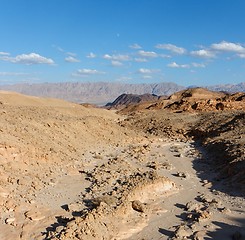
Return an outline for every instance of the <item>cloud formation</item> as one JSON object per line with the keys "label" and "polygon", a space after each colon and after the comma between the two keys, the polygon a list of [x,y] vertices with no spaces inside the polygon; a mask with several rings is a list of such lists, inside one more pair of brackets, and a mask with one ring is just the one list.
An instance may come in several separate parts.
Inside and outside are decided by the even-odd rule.
{"label": "cloud formation", "polygon": [[215,52],[209,50],[201,49],[202,50],[193,51],[192,50],[190,54],[195,57],[206,58],[215,58],[216,56]]}
{"label": "cloud formation", "polygon": [[123,63],[119,61],[112,60],[111,62],[112,66],[118,67],[123,66]]}
{"label": "cloud formation", "polygon": [[171,68],[190,68],[190,65],[188,64],[178,64],[175,62],[173,62],[167,65],[167,66]]}
{"label": "cloud formation", "polygon": [[77,54],[72,52],[67,52],[66,54],[70,56],[75,57],[77,56]]}
{"label": "cloud formation", "polygon": [[154,69],[140,68],[140,70],[139,68],[137,72],[141,74],[151,74],[161,71],[158,69]]}
{"label": "cloud formation", "polygon": [[197,63],[193,62],[192,65],[193,67],[198,68],[204,68],[207,66],[203,63]]}
{"label": "cloud formation", "polygon": [[176,45],[170,44],[157,44],[155,47],[159,49],[164,49],[176,54],[181,55],[185,54],[187,52],[186,49],[185,49],[181,47],[177,47]]}
{"label": "cloud formation", "polygon": [[11,53],[4,52],[0,52],[0,56],[9,56],[10,54]]}
{"label": "cloud formation", "polygon": [[129,46],[131,49],[141,49],[142,47],[138,44],[136,43]]}
{"label": "cloud formation", "polygon": [[15,57],[6,56],[0,57],[0,60],[6,61],[19,64],[31,65],[38,64],[47,64],[51,65],[55,63],[54,62],[51,58],[47,58],[40,55],[36,53],[31,53],[29,54],[24,54],[18,55]]}
{"label": "cloud formation", "polygon": [[95,54],[92,52],[91,52],[85,57],[90,58],[96,58],[96,54]]}
{"label": "cloud formation", "polygon": [[80,62],[80,60],[72,56],[69,56],[65,58],[65,61],[71,63],[75,63]]}
{"label": "cloud formation", "polygon": [[125,54],[124,56],[123,54],[113,55],[105,54],[103,57],[104,59],[118,61],[128,61],[130,60],[130,56]]}
{"label": "cloud formation", "polygon": [[134,58],[135,62],[147,62],[149,61],[145,58],[135,58],[135,60]]}
{"label": "cloud formation", "polygon": [[237,56],[241,58],[245,58],[245,53],[240,53],[242,54],[237,54]]}
{"label": "cloud formation", "polygon": [[148,51],[140,50],[139,52],[138,50],[138,54],[140,57],[147,58],[154,58],[158,57],[158,54],[157,53],[152,51]]}
{"label": "cloud formation", "polygon": [[97,70],[93,69],[78,69],[74,74],[73,72],[72,76],[77,77],[86,77],[90,75],[92,75],[105,74],[105,72],[101,72]]}
{"label": "cloud formation", "polygon": [[238,53],[243,54],[241,53],[245,54],[245,48],[239,44],[234,43],[230,42],[223,41],[219,43],[215,43],[211,45],[211,49],[213,49],[218,51],[231,52]]}

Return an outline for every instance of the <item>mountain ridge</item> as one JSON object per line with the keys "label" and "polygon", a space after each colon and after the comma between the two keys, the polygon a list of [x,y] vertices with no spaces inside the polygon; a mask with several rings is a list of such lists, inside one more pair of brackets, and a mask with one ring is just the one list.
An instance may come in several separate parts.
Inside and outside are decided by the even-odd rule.
{"label": "mountain ridge", "polygon": [[[94,104],[103,105],[107,103],[112,101],[120,95],[125,93],[128,94],[136,94],[140,95],[145,94],[152,94],[160,96],[165,95],[169,96],[175,92],[189,88],[171,82],[151,83],[146,83],[134,84],[114,82],[88,82],[84,83],[78,82],[59,82],[55,83],[40,83],[30,84],[26,83],[9,85],[0,85],[0,90],[4,90],[18,92],[23,94],[37,96],[42,97],[46,97],[57,98],[67,100],[72,102],[85,103],[90,103]],[[237,84],[229,84],[209,86],[207,88],[211,90],[219,91],[236,92],[245,92],[245,82]]]}

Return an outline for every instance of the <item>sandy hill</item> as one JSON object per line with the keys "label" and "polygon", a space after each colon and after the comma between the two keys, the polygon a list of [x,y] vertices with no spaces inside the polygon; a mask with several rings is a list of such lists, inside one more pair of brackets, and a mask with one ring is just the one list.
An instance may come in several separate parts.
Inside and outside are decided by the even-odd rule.
{"label": "sandy hill", "polygon": [[[51,214],[55,209],[72,200],[74,193],[78,194],[75,183],[82,180],[79,173],[85,163],[83,160],[89,152],[92,157],[100,159],[99,153],[103,145],[109,148],[119,143],[123,145],[129,139],[126,135],[134,136],[133,132],[125,131],[119,127],[117,123],[118,116],[108,110],[85,107],[75,104],[55,99],[45,99],[36,97],[32,97],[10,92],[0,92],[0,180],[0,188],[1,222],[5,221],[11,223],[11,219],[15,218],[15,228],[10,224],[0,225],[0,231],[5,234],[0,234],[0,239],[19,239],[21,231],[24,239],[37,239],[30,236],[31,232],[35,235],[35,232],[38,227],[29,222],[33,218],[41,219],[46,210]],[[70,186],[70,192],[62,198],[56,197],[47,198],[45,194],[50,194],[48,188],[53,185],[59,183],[60,179],[63,181],[74,181],[74,187]],[[43,209],[43,205],[48,206],[43,212],[35,213],[39,208]],[[26,224],[26,228],[21,230],[23,224]],[[55,194],[62,190],[58,189]],[[44,204],[42,201],[50,203]],[[66,189],[63,185],[62,189]]]}
{"label": "sandy hill", "polygon": [[178,92],[174,94],[169,97],[170,102],[167,103],[164,107],[167,109],[182,111],[204,111],[208,112],[209,111],[232,110],[245,110],[245,103],[243,99],[243,93],[228,94],[228,93],[213,91],[201,88],[192,88],[194,89],[189,89]]}
{"label": "sandy hill", "polygon": [[37,107],[62,107],[63,105],[67,107],[71,107],[76,105],[62,100],[49,98],[42,98],[33,96],[29,96],[13,92],[5,91],[0,91],[0,104],[4,105],[13,106],[25,106],[32,107],[30,106]]}
{"label": "sandy hill", "polygon": [[[46,98],[32,97],[10,92],[0,92],[1,130],[1,141],[3,145],[16,148],[23,154],[29,154],[34,146],[41,151],[36,153],[45,156],[46,154],[55,157],[58,152],[61,158],[62,153],[67,154],[66,151],[70,152],[71,156],[75,152],[81,149],[95,145],[101,141],[107,142],[110,137],[111,142],[116,141],[119,135],[123,134],[114,122],[119,117],[111,111],[102,109],[82,106],[78,104],[70,103],[62,100]],[[54,141],[48,144],[52,138]],[[114,140],[114,134],[117,136]],[[68,148],[73,145],[72,149]]]}
{"label": "sandy hill", "polygon": [[221,98],[225,96],[225,93],[220,92],[216,91],[211,91],[207,89],[203,88],[192,88],[188,89],[178,92],[175,93],[170,96],[169,99],[174,100],[186,100],[184,99],[193,100],[199,100],[212,99]]}

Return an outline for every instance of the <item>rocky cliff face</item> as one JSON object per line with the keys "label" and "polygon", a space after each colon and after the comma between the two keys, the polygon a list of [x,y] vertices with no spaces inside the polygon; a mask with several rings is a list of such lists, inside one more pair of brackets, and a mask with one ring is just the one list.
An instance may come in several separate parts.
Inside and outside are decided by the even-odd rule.
{"label": "rocky cliff face", "polygon": [[162,97],[156,96],[158,95],[148,94],[139,95],[135,94],[122,94],[111,103],[106,104],[106,107],[111,108],[119,108],[127,106],[133,104],[135,104],[147,102],[153,102],[158,100]]}

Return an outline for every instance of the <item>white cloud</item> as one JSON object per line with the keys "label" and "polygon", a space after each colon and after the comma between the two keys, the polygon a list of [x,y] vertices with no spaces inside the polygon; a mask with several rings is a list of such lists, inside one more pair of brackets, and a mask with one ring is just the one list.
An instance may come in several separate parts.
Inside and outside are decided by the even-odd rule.
{"label": "white cloud", "polygon": [[112,60],[111,63],[112,66],[117,67],[123,66],[123,63],[122,63],[118,61]]}
{"label": "white cloud", "polygon": [[158,57],[158,54],[152,51],[148,51],[140,50],[139,52],[138,50],[138,55],[144,58],[148,58],[146,57],[150,58],[154,58]]}
{"label": "white cloud", "polygon": [[139,68],[137,72],[141,74],[151,74],[161,71],[158,69],[154,69],[140,68],[140,70]]}
{"label": "white cloud", "polygon": [[15,57],[6,56],[0,57],[0,60],[6,61],[14,63],[30,65],[37,64],[54,64],[54,61],[52,59],[44,57],[36,53],[32,53],[28,54],[24,54],[18,55]]}
{"label": "white cloud", "polygon": [[190,65],[186,64],[178,64],[175,62],[173,62],[167,65],[167,66],[171,68],[190,68]]}
{"label": "white cloud", "polygon": [[10,54],[11,53],[4,52],[0,52],[0,55],[3,56],[9,56]]}
{"label": "white cloud", "polygon": [[141,68],[138,70],[138,73],[144,74],[148,74],[152,73],[152,70],[151,69]]}
{"label": "white cloud", "polygon": [[197,63],[193,62],[192,65],[193,67],[198,68],[204,68],[207,66],[203,63]]}
{"label": "white cloud", "polygon": [[118,61],[129,61],[130,59],[129,55],[117,54],[119,55],[113,55],[105,54],[103,57],[104,59]]}
{"label": "white cloud", "polygon": [[230,42],[223,41],[219,43],[215,43],[211,45],[211,48],[218,51],[223,51],[230,52],[241,53],[239,54],[244,53],[245,55],[245,48],[239,44],[234,43]]}
{"label": "white cloud", "polygon": [[119,67],[119,66],[123,66],[123,63],[119,61],[112,60],[111,62],[112,66]]}
{"label": "white cloud", "polygon": [[242,54],[237,54],[237,56],[241,58],[245,58],[245,53],[240,53]]}
{"label": "white cloud", "polygon": [[155,47],[159,49],[163,49],[168,50],[176,54],[182,55],[186,53],[186,49],[185,49],[181,47],[177,47],[176,45],[170,44],[157,44]]}
{"label": "white cloud", "polygon": [[76,57],[78,55],[76,53],[68,52],[66,54],[73,57]]}
{"label": "white cloud", "polygon": [[164,58],[171,58],[172,56],[164,54],[159,54],[159,57]]}
{"label": "white cloud", "polygon": [[133,49],[141,49],[142,47],[138,44],[136,43],[129,46],[129,47]]}
{"label": "white cloud", "polygon": [[93,69],[79,69],[74,73],[73,72],[72,76],[77,77],[85,77],[91,75],[105,74],[105,72],[101,72],[97,70]]}
{"label": "white cloud", "polygon": [[193,51],[192,50],[190,54],[195,57],[206,58],[215,58],[216,56],[216,55],[213,51],[202,49],[201,50]]}
{"label": "white cloud", "polygon": [[145,58],[135,58],[134,60],[137,62],[147,62],[149,61]]}
{"label": "white cloud", "polygon": [[85,57],[90,58],[96,58],[96,55],[92,52],[91,52]]}
{"label": "white cloud", "polygon": [[54,61],[52,59],[44,57],[38,54],[34,53],[29,53],[31,54],[22,54],[15,57],[14,60],[15,63],[20,63],[29,65],[30,64],[54,64]]}
{"label": "white cloud", "polygon": [[81,62],[80,61],[80,60],[72,56],[69,56],[65,58],[65,61],[71,63]]}

